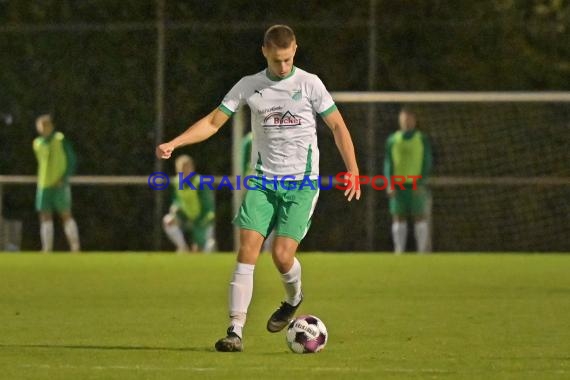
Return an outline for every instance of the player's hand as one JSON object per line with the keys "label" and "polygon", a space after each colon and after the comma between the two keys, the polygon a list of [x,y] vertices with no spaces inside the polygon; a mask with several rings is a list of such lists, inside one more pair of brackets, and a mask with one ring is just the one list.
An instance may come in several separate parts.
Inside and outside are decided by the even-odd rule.
{"label": "player's hand", "polygon": [[174,152],[174,148],[171,144],[165,143],[158,145],[155,152],[157,157],[161,159],[168,159],[171,157],[173,150]]}
{"label": "player's hand", "polygon": [[347,171],[347,176],[349,177],[350,181],[349,180],[350,187],[349,187],[345,190],[344,195],[347,199],[349,202],[354,198],[359,201],[361,194],[360,184],[358,183],[358,179],[359,173],[355,173],[350,171]]}

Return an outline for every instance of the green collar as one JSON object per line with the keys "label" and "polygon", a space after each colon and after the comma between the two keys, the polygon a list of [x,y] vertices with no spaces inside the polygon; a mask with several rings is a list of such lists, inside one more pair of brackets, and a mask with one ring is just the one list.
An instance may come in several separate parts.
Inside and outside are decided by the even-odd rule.
{"label": "green collar", "polygon": [[415,127],[414,129],[404,132],[402,131],[403,138],[406,140],[410,139],[415,135],[416,131]]}
{"label": "green collar", "polygon": [[291,71],[287,76],[282,78],[275,76],[271,73],[269,69],[266,69],[266,75],[270,80],[275,81],[280,81],[289,78],[295,74],[296,68],[297,67],[293,66]]}

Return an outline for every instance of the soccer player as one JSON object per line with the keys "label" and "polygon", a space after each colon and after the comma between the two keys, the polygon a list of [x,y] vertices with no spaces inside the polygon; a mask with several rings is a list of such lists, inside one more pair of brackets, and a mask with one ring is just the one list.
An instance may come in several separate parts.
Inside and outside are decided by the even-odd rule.
{"label": "soccer player", "polygon": [[422,175],[421,179],[417,181],[417,190],[412,189],[413,181],[409,176],[402,191],[396,185],[394,190],[388,187],[390,213],[393,219],[392,230],[395,254],[400,254],[405,251],[407,238],[407,222],[409,217],[414,219],[414,230],[417,250],[420,254],[428,251],[428,241],[429,237],[428,224],[426,218],[426,205],[429,191],[426,187],[426,180],[430,172],[432,164],[431,146],[425,134],[416,129],[417,117],[415,113],[409,109],[403,108],[399,115],[399,130],[388,137],[385,148],[384,173],[388,180],[392,175],[407,176]]}
{"label": "soccer player", "polygon": [[[272,251],[273,262],[280,273],[287,298],[270,317],[266,328],[271,332],[281,331],[292,319],[303,298],[301,287],[301,266],[295,255],[298,247],[308,230],[318,196],[318,189],[316,181],[318,177],[319,151],[317,146],[316,117],[317,112],[332,131],[336,145],[351,176],[359,176],[353,143],[345,123],[332,98],[319,78],[293,65],[297,44],[293,29],[284,25],[274,25],[266,31],[262,46],[262,52],[267,62],[267,68],[253,75],[243,77],[225,96],[220,106],[172,140],[157,147],[156,156],[166,159],[180,146],[197,143],[211,137],[245,102],[250,106],[253,133],[252,162],[258,177],[252,181],[234,221],[240,228],[240,242],[236,265],[230,285],[229,296],[229,312],[230,320],[227,335],[216,342],[215,347],[218,351],[234,352],[243,350],[242,340],[247,311],[252,298],[254,270],[264,239],[271,230],[275,229],[276,235]],[[354,180],[344,193],[348,200],[360,199],[360,189]],[[309,177],[315,186],[300,186],[304,177]],[[284,185],[284,178],[289,181]]]}
{"label": "soccer player", "polygon": [[[186,178],[196,171],[193,159],[187,155],[181,155],[175,160],[176,176],[173,182],[174,197],[168,214],[163,217],[163,227],[167,235],[177,248],[177,253],[194,252],[212,252],[215,246],[214,231],[215,224],[214,197],[209,187],[200,186],[199,177],[196,173],[190,177],[193,188],[185,183],[180,189],[180,173]],[[191,235],[191,248],[188,244],[185,235]]]}
{"label": "soccer player", "polygon": [[39,213],[40,221],[40,234],[43,252],[47,253],[53,251],[54,230],[53,213],[57,212],[62,220],[65,234],[72,252],[80,252],[80,242],[77,224],[71,213],[71,191],[69,181],[70,176],[74,173],[76,164],[75,154],[70,144],[61,132],[55,130],[51,116],[46,114],[37,118],[36,126],[39,136],[33,140],[33,147],[38,164],[36,203],[36,209]]}

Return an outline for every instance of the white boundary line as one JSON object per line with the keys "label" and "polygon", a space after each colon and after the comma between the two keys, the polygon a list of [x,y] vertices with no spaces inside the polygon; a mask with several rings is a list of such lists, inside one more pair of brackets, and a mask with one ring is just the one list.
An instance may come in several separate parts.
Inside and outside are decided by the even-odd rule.
{"label": "white boundary line", "polygon": [[[213,372],[217,371],[224,372],[231,371],[231,368],[213,367],[188,367],[184,366],[174,367],[166,367],[135,365],[112,365],[104,366],[100,365],[92,366],[81,366],[66,364],[57,365],[45,364],[23,364],[17,367],[23,368],[34,369],[59,370],[91,370],[104,371],[108,370],[147,371],[151,372],[168,371],[206,372]],[[377,370],[373,369],[344,367],[312,367],[288,367],[287,370],[296,371],[323,372],[373,372]],[[269,367],[241,367],[239,369],[257,371],[268,371]],[[443,373],[439,370],[428,370],[428,372]],[[389,372],[395,371],[390,368]]]}
{"label": "white boundary line", "polygon": [[[228,372],[232,370],[231,368],[215,367],[188,367],[184,366],[174,367],[165,367],[137,365],[112,365],[104,366],[100,365],[92,366],[84,366],[64,364],[60,365],[40,364],[23,364],[18,366],[19,368],[53,370],[82,370],[105,371],[114,370],[137,371],[155,372],[168,371],[193,372]],[[412,374],[457,374],[462,371],[434,368],[421,368],[417,369],[411,368],[364,368],[340,367],[308,367],[287,367],[288,371],[320,372],[366,373],[389,373]],[[519,372],[535,373],[537,372],[546,373],[565,374],[569,372],[563,369],[546,370],[530,368],[522,371],[513,370],[512,373]],[[240,369],[248,371],[268,371],[268,367],[240,367]],[[504,373],[504,370],[498,370],[491,373]]]}

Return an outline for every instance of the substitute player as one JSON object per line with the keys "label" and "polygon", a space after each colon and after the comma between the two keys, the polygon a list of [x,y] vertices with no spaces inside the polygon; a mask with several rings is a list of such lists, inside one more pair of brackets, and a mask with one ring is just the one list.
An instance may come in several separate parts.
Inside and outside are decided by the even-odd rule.
{"label": "substitute player", "polygon": [[[193,159],[187,155],[181,155],[175,160],[176,176],[172,182],[174,197],[168,213],[163,219],[163,227],[167,235],[177,248],[177,253],[194,252],[212,252],[215,246],[214,230],[215,226],[215,201],[211,190],[207,187],[200,186],[199,176],[195,174],[190,177],[193,188],[186,184],[180,185],[180,173],[186,178],[196,171]],[[186,236],[191,236],[191,245],[187,241]]]}
{"label": "substitute player", "polygon": [[[240,244],[236,265],[230,285],[229,300],[230,324],[226,336],[216,342],[215,347],[218,351],[243,351],[242,340],[247,311],[252,298],[254,269],[264,238],[274,228],[276,236],[272,252],[273,261],[281,275],[287,298],[268,320],[267,329],[271,332],[281,331],[293,317],[302,300],[301,281],[301,266],[295,255],[299,244],[307,232],[318,197],[317,179],[319,172],[319,152],[317,144],[316,114],[320,115],[331,130],[349,175],[359,176],[353,143],[345,123],[332,98],[319,78],[293,65],[297,45],[293,29],[284,25],[275,25],[266,30],[261,50],[267,62],[267,68],[256,74],[244,77],[227,93],[220,106],[171,141],[157,146],[156,155],[167,160],[175,149],[185,145],[197,143],[211,137],[243,103],[250,107],[253,133],[252,162],[259,179],[252,181],[234,222],[240,227]],[[360,199],[360,190],[353,180],[345,192],[348,200]],[[314,188],[298,186],[305,175],[313,180]],[[284,186],[281,179],[286,178],[290,181]]]}
{"label": "substitute player", "polygon": [[417,189],[412,189],[412,179],[408,177],[404,190],[396,188],[394,191],[388,188],[390,211],[393,219],[392,230],[395,254],[400,254],[405,251],[407,238],[407,218],[414,218],[414,231],[418,253],[424,253],[428,251],[428,243],[429,235],[426,211],[428,192],[426,181],[432,167],[432,154],[430,144],[425,134],[416,129],[417,121],[416,114],[409,109],[403,108],[399,115],[399,130],[388,137],[385,148],[384,175],[389,178],[394,175],[406,176],[413,176],[422,175],[421,179],[417,183]]}
{"label": "substitute player", "polygon": [[51,252],[53,248],[54,232],[53,215],[55,211],[61,216],[65,234],[72,252],[80,252],[80,244],[77,224],[71,213],[71,191],[69,181],[70,176],[74,173],[76,162],[75,154],[70,144],[61,132],[55,131],[51,115],[42,115],[36,119],[36,126],[39,136],[33,142],[33,147],[38,163],[36,200],[36,209],[39,213],[40,221],[40,234],[43,252]]}

